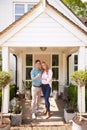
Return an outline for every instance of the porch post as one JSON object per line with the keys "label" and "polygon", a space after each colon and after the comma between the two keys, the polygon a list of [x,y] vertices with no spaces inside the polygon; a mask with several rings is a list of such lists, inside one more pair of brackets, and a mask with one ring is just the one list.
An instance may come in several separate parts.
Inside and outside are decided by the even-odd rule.
{"label": "porch post", "polygon": [[66,55],[63,53],[61,53],[60,56],[60,63],[59,67],[60,65],[60,70],[59,83],[59,95],[60,95],[62,91],[63,94],[64,90],[64,87],[66,83]]}
{"label": "porch post", "polygon": [[22,55],[21,53],[18,57],[18,83],[19,91],[22,92]]}
{"label": "porch post", "polygon": [[[10,56],[8,47],[2,47],[2,70],[5,71],[9,71],[9,64]],[[3,93],[3,98],[4,96],[3,100],[3,104],[2,108],[3,108],[2,112],[4,113],[8,113],[9,105],[9,85],[8,85],[4,88]]]}
{"label": "porch post", "polygon": [[[82,112],[85,112],[85,86],[81,88],[81,87],[78,86],[78,109],[80,113],[82,107]],[[78,70],[85,70],[85,47],[81,47],[79,48],[79,52],[78,52]],[[82,97],[81,97],[81,91],[82,91]],[[82,104],[81,104],[81,101],[82,101]],[[82,99],[81,99],[82,98]],[[81,106],[82,105],[82,106]]]}

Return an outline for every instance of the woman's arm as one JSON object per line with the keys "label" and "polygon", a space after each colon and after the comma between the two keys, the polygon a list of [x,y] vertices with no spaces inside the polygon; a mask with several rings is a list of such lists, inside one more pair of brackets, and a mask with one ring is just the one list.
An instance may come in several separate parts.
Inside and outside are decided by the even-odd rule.
{"label": "woman's arm", "polygon": [[49,70],[48,73],[47,82],[50,82],[52,79],[52,70]]}

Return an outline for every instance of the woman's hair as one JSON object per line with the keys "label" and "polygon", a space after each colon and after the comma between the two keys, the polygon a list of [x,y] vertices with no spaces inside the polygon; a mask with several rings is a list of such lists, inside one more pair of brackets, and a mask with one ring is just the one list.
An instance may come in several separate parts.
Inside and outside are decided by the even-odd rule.
{"label": "woman's hair", "polygon": [[[44,64],[46,67],[46,71],[48,75],[49,66],[48,68],[48,65],[46,63],[46,62],[43,61],[42,64]],[[44,71],[43,67],[42,69],[42,73]]]}

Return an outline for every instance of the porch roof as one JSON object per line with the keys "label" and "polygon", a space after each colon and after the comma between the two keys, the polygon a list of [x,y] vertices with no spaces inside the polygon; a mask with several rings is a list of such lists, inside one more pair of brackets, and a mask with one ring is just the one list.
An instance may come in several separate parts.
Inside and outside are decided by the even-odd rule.
{"label": "porch roof", "polygon": [[[58,11],[59,4],[60,6],[62,2],[60,3],[59,1],[59,3],[55,0],[52,4],[51,0],[46,1],[46,5],[44,8],[43,4],[43,0],[41,0],[31,11],[27,13],[21,18],[17,21],[15,22],[6,29],[0,34],[0,45],[2,46],[19,47],[34,47],[43,46],[54,47],[58,46],[59,47],[64,47],[83,46],[87,46],[87,39],[86,32],[87,34],[87,29],[84,24],[82,25],[81,26],[81,28],[75,24],[74,24],[73,20],[69,19],[68,15],[66,15],[60,11],[60,7]],[[36,25],[38,28],[36,30],[34,29],[35,23],[38,19],[39,21],[38,25]],[[46,21],[45,24],[41,25],[42,20]],[[25,30],[28,30],[27,32],[28,34],[24,33]],[[48,17],[50,21],[50,23],[49,25],[49,21],[47,21]],[[79,21],[81,25],[83,23],[79,20]],[[30,26],[33,26],[33,30],[31,33],[32,27]],[[58,7],[55,6],[55,1],[56,3]],[[47,25],[49,28],[49,30],[47,30]],[[52,32],[53,30],[53,33],[50,33],[50,31]],[[54,25],[54,24],[56,24],[55,28]],[[44,17],[44,19],[41,18]],[[51,26],[52,24],[52,28]],[[51,31],[50,29],[51,27]],[[83,29],[82,27],[83,26]],[[29,27],[29,30],[28,29]],[[54,28],[56,29],[53,29]]]}

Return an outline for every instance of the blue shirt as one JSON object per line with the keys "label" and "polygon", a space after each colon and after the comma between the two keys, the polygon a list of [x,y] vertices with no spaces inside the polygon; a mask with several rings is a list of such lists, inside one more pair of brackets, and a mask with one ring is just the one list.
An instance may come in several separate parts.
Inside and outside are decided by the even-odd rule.
{"label": "blue shirt", "polygon": [[38,74],[42,74],[42,71],[39,69],[35,68],[31,70],[31,74],[32,84],[33,86],[37,86],[37,87],[41,85],[41,76],[39,77],[35,80],[34,81],[34,77]]}

